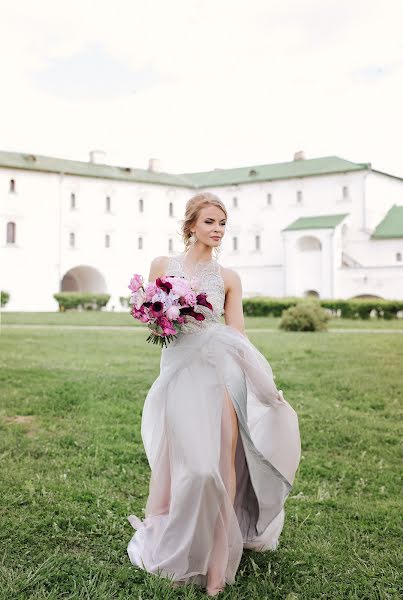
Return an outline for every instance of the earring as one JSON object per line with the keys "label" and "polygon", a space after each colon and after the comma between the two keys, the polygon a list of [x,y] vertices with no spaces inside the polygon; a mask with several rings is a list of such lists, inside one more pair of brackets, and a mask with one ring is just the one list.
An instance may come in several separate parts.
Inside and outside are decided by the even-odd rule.
{"label": "earring", "polygon": [[193,244],[197,241],[197,238],[194,232],[191,232],[191,236],[189,237],[189,241],[192,245]]}

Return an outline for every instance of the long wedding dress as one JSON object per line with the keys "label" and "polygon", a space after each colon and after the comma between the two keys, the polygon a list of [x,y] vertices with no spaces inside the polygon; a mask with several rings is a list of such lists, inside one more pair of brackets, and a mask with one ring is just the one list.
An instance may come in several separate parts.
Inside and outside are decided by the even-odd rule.
{"label": "long wedding dress", "polygon": [[[297,414],[276,387],[270,365],[254,345],[236,329],[221,322],[224,311],[225,290],[219,263],[212,258],[209,262],[197,262],[195,273],[214,310],[199,305],[195,309],[205,315],[203,322],[190,318],[173,341],[161,350],[160,373],[147,393],[142,414],[141,433],[151,472],[149,491],[144,521],[132,514],[127,518],[136,531],[128,545],[129,558],[133,564],[154,574],[170,578],[179,585],[189,582],[207,589],[233,583],[244,548],[262,551],[275,549],[284,523],[284,503],[291,489],[300,458],[300,440]],[[231,420],[228,405],[229,396],[238,417],[239,431],[236,450],[236,482],[235,501],[231,501]],[[170,258],[165,275],[191,277],[184,267],[184,253]]]}

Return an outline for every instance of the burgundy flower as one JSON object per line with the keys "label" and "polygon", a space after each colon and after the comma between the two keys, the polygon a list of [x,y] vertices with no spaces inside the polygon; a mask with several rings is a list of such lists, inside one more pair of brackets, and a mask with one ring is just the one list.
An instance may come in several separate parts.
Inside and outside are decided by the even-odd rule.
{"label": "burgundy flower", "polygon": [[164,306],[162,302],[158,301],[157,301],[153,303],[152,304],[149,310],[150,314],[151,314],[156,317],[158,317],[163,311]]}
{"label": "burgundy flower", "polygon": [[201,293],[196,296],[197,304],[208,307],[211,310],[213,310],[213,308],[212,304],[207,301],[207,296],[205,293]]}
{"label": "burgundy flower", "polygon": [[193,307],[185,307],[180,309],[181,316],[182,315],[186,315],[190,316],[194,318],[198,321],[201,321],[205,319],[205,316],[201,313],[195,312]]}
{"label": "burgundy flower", "polygon": [[160,279],[162,278],[157,278],[155,284],[156,282],[156,286],[161,289],[167,294],[169,294],[171,289],[172,289],[172,285],[170,282]]}

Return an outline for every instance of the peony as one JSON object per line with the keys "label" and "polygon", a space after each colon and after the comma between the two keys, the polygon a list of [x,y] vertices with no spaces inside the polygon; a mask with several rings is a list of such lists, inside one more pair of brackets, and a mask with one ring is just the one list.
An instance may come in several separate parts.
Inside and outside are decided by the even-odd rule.
{"label": "peony", "polygon": [[137,292],[142,286],[143,281],[142,276],[138,274],[134,274],[128,286],[131,291],[133,292]]}
{"label": "peony", "polygon": [[168,319],[172,320],[172,321],[177,319],[179,316],[180,315],[180,311],[179,307],[175,305],[171,305],[166,311],[166,315]]}
{"label": "peony", "polygon": [[134,304],[137,310],[138,309],[139,309],[146,300],[146,294],[144,290],[140,288],[136,293],[132,295],[130,302]]}
{"label": "peony", "polygon": [[189,284],[189,282],[183,278],[179,277],[173,277],[169,278],[172,284],[172,293],[178,297],[180,297],[184,296],[191,291]]}
{"label": "peony", "polygon": [[196,304],[197,298],[196,300],[196,295],[194,291],[192,291],[190,292],[184,296],[184,298],[186,302],[189,306],[193,306]]}

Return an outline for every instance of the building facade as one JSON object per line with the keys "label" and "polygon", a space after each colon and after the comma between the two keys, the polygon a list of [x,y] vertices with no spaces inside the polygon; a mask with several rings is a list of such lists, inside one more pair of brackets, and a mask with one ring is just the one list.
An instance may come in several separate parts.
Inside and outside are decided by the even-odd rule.
{"label": "building facade", "polygon": [[307,159],[300,151],[290,162],[195,173],[172,174],[159,171],[158,161],[151,159],[147,170],[107,165],[102,151],[92,151],[88,163],[38,155],[0,152],[0,182],[1,288],[11,295],[5,311],[54,311],[59,309],[52,295],[59,291],[105,292],[111,295],[107,310],[128,310],[119,303],[120,296],[128,296],[127,282],[135,271],[147,279],[151,260],[156,256],[177,254],[183,250],[180,227],[186,201],[198,191],[211,191],[220,197],[229,212],[219,263],[237,271],[242,279],[244,297],[259,295],[282,296],[316,295],[322,298],[348,298],[366,296],[393,299],[403,299],[403,179],[373,169],[369,163],[355,163],[335,156]]}

